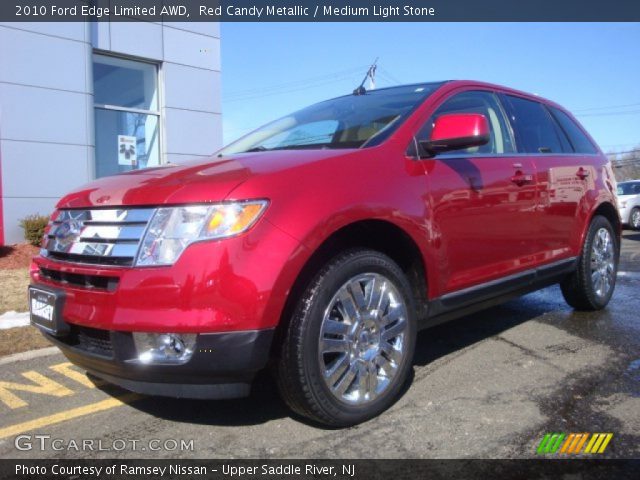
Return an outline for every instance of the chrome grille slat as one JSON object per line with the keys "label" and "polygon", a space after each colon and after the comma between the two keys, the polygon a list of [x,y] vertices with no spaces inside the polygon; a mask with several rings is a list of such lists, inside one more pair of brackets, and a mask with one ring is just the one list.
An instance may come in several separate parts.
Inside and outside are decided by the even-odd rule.
{"label": "chrome grille slat", "polygon": [[128,243],[138,245],[139,239],[130,238],[112,239],[108,238],[88,237],[83,236],[78,240],[81,242],[90,243],[117,244],[124,244]]}
{"label": "chrome grille slat", "polygon": [[77,220],[93,222],[120,223],[128,222],[147,223],[155,209],[151,208],[121,208],[117,209],[87,209],[83,210],[79,209],[60,210],[60,214],[55,220],[62,222],[66,220]]}
{"label": "chrome grille slat", "polygon": [[56,218],[50,225],[50,229],[45,240],[45,247],[47,255],[58,260],[79,263],[85,263],[109,265],[133,265],[136,255],[147,225],[156,209],[152,208],[121,208],[117,209],[87,209],[61,210]]}

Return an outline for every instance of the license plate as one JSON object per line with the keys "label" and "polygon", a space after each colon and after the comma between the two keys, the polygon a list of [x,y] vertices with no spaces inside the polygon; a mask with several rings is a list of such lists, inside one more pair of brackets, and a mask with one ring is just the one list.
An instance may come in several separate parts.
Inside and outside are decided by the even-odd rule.
{"label": "license plate", "polygon": [[37,287],[29,286],[29,293],[30,321],[34,325],[53,335],[63,335],[69,332],[69,325],[64,322],[62,318],[62,305],[64,298],[62,293],[48,290]]}

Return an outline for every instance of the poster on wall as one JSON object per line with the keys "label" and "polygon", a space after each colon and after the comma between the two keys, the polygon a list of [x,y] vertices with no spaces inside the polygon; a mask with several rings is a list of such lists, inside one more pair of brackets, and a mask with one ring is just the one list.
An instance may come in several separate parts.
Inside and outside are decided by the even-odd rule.
{"label": "poster on wall", "polygon": [[124,166],[137,166],[137,161],[136,142],[137,140],[135,136],[118,135],[118,164]]}

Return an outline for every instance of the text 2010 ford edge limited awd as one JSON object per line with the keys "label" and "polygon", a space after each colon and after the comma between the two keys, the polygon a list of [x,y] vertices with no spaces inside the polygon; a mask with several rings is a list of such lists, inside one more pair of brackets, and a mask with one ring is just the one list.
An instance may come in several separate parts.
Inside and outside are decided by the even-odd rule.
{"label": "text 2010 ford edge limited awd", "polygon": [[99,377],[130,390],[149,394],[193,398],[229,398],[247,395],[256,372],[272,364],[284,399],[297,412],[323,424],[346,426],[371,418],[391,405],[408,377],[418,330],[557,282],[569,304],[577,309],[596,310],[606,306],[614,290],[620,239],[620,221],[616,208],[616,185],[608,160],[574,118],[557,104],[524,93],[480,82],[450,81],[359,92],[317,104],[262,127],[202,162],[142,170],[98,180],[68,195],[59,202],[43,240],[42,253],[32,262],[30,296],[32,319],[72,362]]}

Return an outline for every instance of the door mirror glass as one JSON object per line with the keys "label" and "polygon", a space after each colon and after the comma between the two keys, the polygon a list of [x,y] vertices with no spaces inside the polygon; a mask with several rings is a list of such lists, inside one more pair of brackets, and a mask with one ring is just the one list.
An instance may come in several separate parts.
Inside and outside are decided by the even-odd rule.
{"label": "door mirror glass", "polygon": [[426,151],[433,155],[444,152],[480,146],[487,144],[490,139],[489,125],[485,116],[481,114],[471,113],[457,113],[453,114],[444,114],[437,117],[434,122],[431,134],[428,140],[421,141],[420,144]]}

